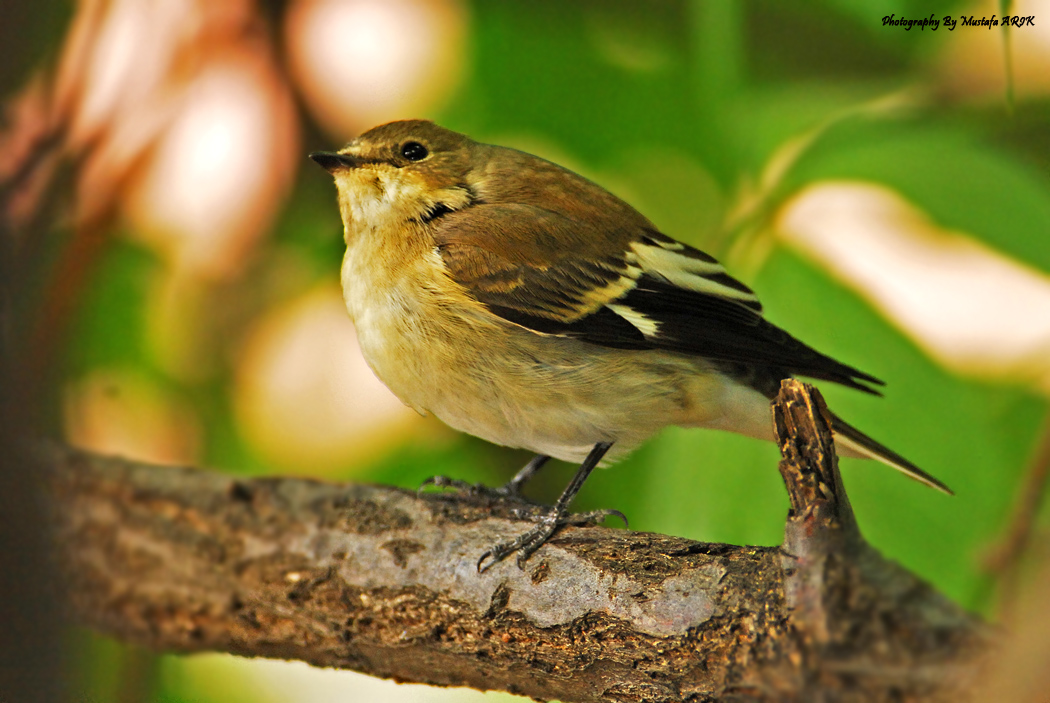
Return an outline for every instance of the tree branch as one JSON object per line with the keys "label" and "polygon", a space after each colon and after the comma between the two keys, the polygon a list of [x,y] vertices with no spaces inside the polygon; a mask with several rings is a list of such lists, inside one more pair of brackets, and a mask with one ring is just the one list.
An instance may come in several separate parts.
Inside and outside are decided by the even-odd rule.
{"label": "tree branch", "polygon": [[508,562],[479,575],[474,564],[487,546],[522,530],[505,506],[483,498],[428,494],[381,486],[339,485],[289,478],[240,479],[195,469],[150,466],[48,444],[39,453],[50,486],[70,606],[79,621],[120,638],[167,651],[219,650],[244,655],[294,659],[408,681],[510,691],[538,698],[571,701],[667,701],[816,700],[871,701],[956,700],[989,640],[984,625],[863,543],[840,483],[821,402],[799,384],[781,392],[776,423],[786,455],[781,468],[793,499],[785,547],[742,547],[603,528],[565,528],[520,570]]}

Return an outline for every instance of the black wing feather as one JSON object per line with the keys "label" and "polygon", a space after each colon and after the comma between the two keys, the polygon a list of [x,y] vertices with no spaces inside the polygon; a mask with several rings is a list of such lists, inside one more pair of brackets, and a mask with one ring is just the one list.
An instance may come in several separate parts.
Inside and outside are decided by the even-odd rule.
{"label": "black wing feather", "polygon": [[633,325],[607,307],[603,307],[596,312],[573,322],[566,322],[530,315],[518,309],[502,307],[497,305],[488,305],[489,310],[506,320],[540,333],[571,337],[602,346],[620,349],[638,350],[659,348],[659,345],[648,339]]}
{"label": "black wing feather", "polygon": [[[538,333],[569,337],[605,347],[630,350],[660,349],[756,369],[764,377],[779,378],[794,374],[827,380],[877,395],[867,384],[883,385],[880,380],[814,350],[764,318],[756,298],[738,299],[675,285],[656,272],[641,271],[627,258],[630,240],[598,256],[586,250],[610,235],[562,215],[523,205],[485,205],[469,208],[472,227],[461,226],[462,212],[444,214],[435,232],[436,246],[452,278],[495,315]],[[707,263],[717,263],[710,256],[646,228],[637,242]],[[747,293],[751,290],[722,272],[699,275],[716,285]],[[634,325],[626,308],[651,324]]]}
{"label": "black wing feather", "polygon": [[782,368],[790,373],[832,381],[873,394],[880,394],[863,383],[883,385],[882,381],[853,367],[837,361],[813,349],[749,308],[725,298],[683,289],[649,276],[643,276],[636,287],[614,304],[624,304],[658,323],[656,334],[648,337],[659,348],[720,360]]}
{"label": "black wing feather", "polygon": [[864,383],[883,385],[881,380],[818,352],[748,308],[722,298],[681,289],[648,276],[642,276],[637,288],[609,304],[629,307],[658,324],[658,332],[648,337],[626,319],[607,307],[577,320],[569,322],[527,314],[519,308],[488,304],[489,310],[502,318],[537,332],[569,337],[606,347],[631,350],[660,349],[698,356],[712,360],[734,362],[786,370],[783,375],[795,374],[831,381],[875,395],[880,393]]}

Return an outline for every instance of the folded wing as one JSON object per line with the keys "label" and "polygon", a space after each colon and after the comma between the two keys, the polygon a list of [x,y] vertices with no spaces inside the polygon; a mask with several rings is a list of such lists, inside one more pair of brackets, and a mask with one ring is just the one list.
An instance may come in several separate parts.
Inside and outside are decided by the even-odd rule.
{"label": "folded wing", "polygon": [[882,384],[877,378],[823,355],[764,319],[758,298],[747,286],[731,277],[717,261],[705,253],[637,223],[603,223],[601,230],[561,214],[522,204],[480,204],[469,208],[470,227],[463,227],[465,212],[452,212],[435,223],[436,246],[451,278],[498,316],[540,334],[567,336],[603,346],[625,349],[661,349],[715,360],[758,366],[780,376],[799,375],[830,381],[878,395],[868,384]]}

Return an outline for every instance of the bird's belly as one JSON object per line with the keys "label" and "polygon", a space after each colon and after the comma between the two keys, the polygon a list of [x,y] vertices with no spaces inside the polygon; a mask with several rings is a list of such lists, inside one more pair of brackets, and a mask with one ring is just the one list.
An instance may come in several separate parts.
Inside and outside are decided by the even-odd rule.
{"label": "bird's belly", "polygon": [[[422,413],[431,413],[453,428],[498,444],[522,448],[569,461],[581,461],[597,441],[614,442],[610,460],[624,455],[668,425],[709,426],[750,433],[734,426],[732,398],[737,385],[702,359],[663,351],[612,349],[569,338],[538,334],[498,318],[456,289],[426,275],[440,263],[423,257],[401,259],[402,275],[379,284],[372,274],[377,268],[371,257],[384,255],[385,250],[350,247],[344,262],[342,280],[346,304],[355,324],[362,352],[374,372],[404,403]],[[768,423],[768,404],[756,408],[762,422]]]}
{"label": "bird's belly", "polygon": [[386,308],[370,306],[369,313],[355,320],[363,353],[376,374],[403,402],[419,411],[432,413],[449,426],[498,444],[523,448],[568,461],[581,461],[597,441],[614,442],[610,460],[622,456],[668,425],[703,425],[716,422],[721,412],[718,401],[727,379],[711,371],[702,361],[662,352],[613,350],[569,339],[539,335],[496,319],[446,320],[438,326],[433,316],[390,300]]}

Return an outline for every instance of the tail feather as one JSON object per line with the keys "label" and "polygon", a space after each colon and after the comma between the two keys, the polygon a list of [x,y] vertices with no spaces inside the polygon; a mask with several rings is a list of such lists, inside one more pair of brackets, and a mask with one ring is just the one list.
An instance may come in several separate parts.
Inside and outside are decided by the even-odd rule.
{"label": "tail feather", "polygon": [[871,438],[847,423],[831,412],[832,425],[837,445],[842,449],[861,457],[875,459],[926,485],[949,495],[954,495],[953,491],[941,481],[921,469],[900,455]]}

